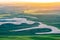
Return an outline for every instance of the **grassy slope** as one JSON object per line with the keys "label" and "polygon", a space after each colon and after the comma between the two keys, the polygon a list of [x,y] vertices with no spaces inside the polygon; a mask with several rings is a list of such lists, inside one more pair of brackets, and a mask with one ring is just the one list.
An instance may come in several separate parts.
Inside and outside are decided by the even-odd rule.
{"label": "grassy slope", "polygon": [[60,35],[39,35],[35,36],[12,36],[0,37],[0,40],[60,40]]}

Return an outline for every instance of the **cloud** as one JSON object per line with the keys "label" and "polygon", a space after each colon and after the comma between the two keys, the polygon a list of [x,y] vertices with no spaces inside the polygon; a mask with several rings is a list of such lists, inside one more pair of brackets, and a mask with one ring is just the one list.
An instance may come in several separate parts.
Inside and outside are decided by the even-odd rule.
{"label": "cloud", "polygon": [[[39,25],[35,27],[25,28],[21,29],[11,30],[12,32],[23,31],[35,29],[37,29],[41,28],[39,29],[44,28],[48,28],[52,30],[53,31],[48,32],[36,33],[34,34],[47,34],[56,33],[60,33],[60,30],[56,27],[47,25],[41,22],[39,22],[38,21]],[[18,24],[16,25],[24,23],[28,24],[32,24],[37,23],[35,21],[31,21],[26,19],[27,18],[13,18],[11,19],[0,19],[1,20],[7,20],[9,22],[0,22],[0,25],[7,23]],[[11,22],[14,21],[15,20],[15,22]]]}
{"label": "cloud", "polygon": [[[0,22],[0,25],[7,23],[18,24],[16,25],[23,23],[32,24],[36,22],[30,21],[29,21],[25,18],[14,18],[10,19],[0,19],[0,20],[7,21],[9,22]],[[14,21],[16,22],[13,22]]]}
{"label": "cloud", "polygon": [[[16,32],[19,31],[23,31],[35,29],[42,28],[48,28],[52,30],[51,32],[47,32],[39,33],[34,33],[37,34],[47,34],[56,33],[60,33],[60,30],[57,28],[56,27],[47,25],[42,23],[43,22],[38,22],[40,25],[36,27],[26,28],[14,30],[12,30],[13,32],[16,31]],[[26,19],[25,23],[26,21],[29,25],[31,22],[36,23],[33,21],[29,21],[29,23]]]}

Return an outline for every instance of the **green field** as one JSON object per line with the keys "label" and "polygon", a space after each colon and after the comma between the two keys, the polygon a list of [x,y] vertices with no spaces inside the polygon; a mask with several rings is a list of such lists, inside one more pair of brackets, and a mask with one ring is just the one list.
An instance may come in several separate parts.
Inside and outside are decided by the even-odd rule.
{"label": "green field", "polygon": [[32,36],[2,36],[1,35],[0,40],[60,40],[60,35],[36,35]]}

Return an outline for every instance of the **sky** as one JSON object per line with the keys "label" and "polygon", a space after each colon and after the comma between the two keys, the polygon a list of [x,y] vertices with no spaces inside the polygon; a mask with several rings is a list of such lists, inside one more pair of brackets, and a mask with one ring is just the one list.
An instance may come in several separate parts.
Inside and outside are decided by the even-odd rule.
{"label": "sky", "polygon": [[[12,5],[21,5],[23,9],[25,7],[27,9],[29,8],[29,10],[26,10],[24,11],[26,13],[27,12],[27,13],[31,13],[31,12],[40,12],[41,11],[41,12],[44,12],[48,10],[50,11],[50,10],[60,10],[60,0],[0,0],[0,3],[2,3],[5,4],[6,3],[7,5],[11,5],[12,6]],[[39,9],[42,9],[39,11]],[[17,3],[15,3],[16,1]],[[26,2],[25,4],[24,2]],[[33,2],[35,2],[34,4]],[[33,9],[32,11],[31,9]],[[11,2],[13,2],[11,3]],[[23,2],[21,3],[21,2]],[[29,2],[27,3],[27,2]],[[32,3],[31,3],[32,2]],[[37,2],[37,3],[36,2]],[[15,4],[14,3],[15,3]],[[23,6],[24,5],[24,6]]]}
{"label": "sky", "polygon": [[1,3],[8,2],[45,2],[43,3],[48,2],[60,2],[60,0],[0,0]]}

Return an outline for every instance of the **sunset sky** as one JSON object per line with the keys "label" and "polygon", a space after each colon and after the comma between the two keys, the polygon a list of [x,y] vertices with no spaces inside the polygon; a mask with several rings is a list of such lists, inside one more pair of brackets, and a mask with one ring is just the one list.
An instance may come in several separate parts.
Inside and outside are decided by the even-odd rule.
{"label": "sunset sky", "polygon": [[46,12],[47,10],[51,11],[52,10],[60,10],[60,0],[0,0],[0,4],[3,3],[1,4],[5,4],[5,3],[9,5],[10,5],[14,6],[12,5],[22,6],[22,9],[24,6],[27,10],[28,8],[28,10],[23,11],[28,13],[35,12]]}
{"label": "sunset sky", "polygon": [[0,0],[1,3],[8,2],[44,2],[42,3],[47,2],[60,2],[60,0]]}

